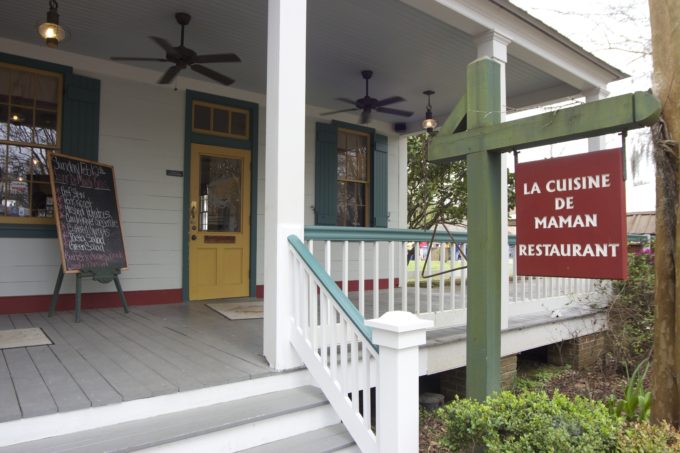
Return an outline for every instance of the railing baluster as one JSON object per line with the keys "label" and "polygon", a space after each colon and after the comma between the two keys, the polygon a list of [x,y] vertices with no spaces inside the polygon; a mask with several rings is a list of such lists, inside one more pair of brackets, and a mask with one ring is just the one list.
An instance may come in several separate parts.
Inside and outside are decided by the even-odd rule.
{"label": "railing baluster", "polygon": [[415,310],[416,314],[421,314],[420,288],[421,265],[420,262],[420,249],[419,242],[415,242],[414,246],[415,248],[414,254],[415,270],[415,293],[414,298]]}
{"label": "railing baluster", "polygon": [[[444,305],[445,283],[445,278],[446,274],[441,274],[439,277],[439,304],[438,311],[444,311]],[[445,268],[446,249],[443,242],[439,242],[440,258],[440,272],[444,272]]]}
{"label": "railing baluster", "polygon": [[308,274],[309,278],[309,285],[310,315],[309,324],[310,322],[310,333],[312,349],[316,351],[318,347],[318,334],[319,324],[318,311],[319,301],[318,288],[312,276]]}
{"label": "railing baluster", "polygon": [[450,277],[450,281],[451,307],[452,310],[456,308],[456,271],[452,271],[457,267],[455,259],[457,254],[455,242],[449,244],[450,249],[449,258],[450,268],[453,270],[449,273]]}
{"label": "railing baluster", "polygon": [[325,266],[325,270],[328,275],[332,275],[331,272],[331,249],[332,243],[330,240],[326,240],[328,241],[325,241],[325,249],[324,258]]}
{"label": "railing baluster", "polygon": [[349,323],[346,321],[344,316],[340,313],[339,320],[339,331],[338,342],[340,349],[340,389],[344,394],[348,393],[349,379],[351,369],[348,360],[348,345]]}
{"label": "railing baluster", "polygon": [[338,380],[338,372],[337,368],[338,362],[337,351],[338,345],[336,337],[337,337],[337,309],[333,304],[331,298],[328,298],[328,305],[327,312],[329,317],[328,322],[329,336],[328,334],[329,342],[329,347],[330,375],[334,380]]}
{"label": "railing baluster", "polygon": [[361,359],[364,377],[363,396],[363,417],[364,425],[367,429],[371,429],[372,410],[371,391],[371,356],[364,342],[362,340],[361,347]]}
{"label": "railing baluster", "polygon": [[[426,287],[427,303],[426,301],[427,313],[432,313],[432,278],[427,278]],[[432,256],[429,256],[427,260],[427,275],[432,275]]]}
{"label": "railing baluster", "polygon": [[311,240],[307,241],[307,247],[310,253],[313,255],[314,245],[314,240],[309,239]]}
{"label": "railing baluster", "polygon": [[354,337],[350,345],[351,349],[350,353],[353,373],[353,384],[351,390],[352,406],[355,411],[359,411],[360,406],[359,403],[359,388],[360,374],[358,347],[358,338]]}
{"label": "railing baluster", "polygon": [[514,301],[512,302],[518,303],[518,288],[519,280],[518,282],[517,263],[517,257],[516,255],[517,251],[517,247],[514,245],[512,261],[512,265],[513,273],[512,278],[514,294]]}
{"label": "railing baluster", "polygon": [[325,366],[323,367],[328,367],[327,350],[327,333],[328,327],[326,326],[328,317],[327,312],[327,297],[323,289],[322,290],[320,300],[320,320],[319,324],[320,344],[320,353],[321,363]]}
{"label": "railing baluster", "polygon": [[344,241],[343,252],[342,275],[342,289],[344,294],[348,297],[349,291],[348,287],[349,273],[349,241]]}
{"label": "railing baluster", "polygon": [[365,241],[361,241],[359,245],[359,289],[359,310],[363,317],[366,318],[365,305]]}
{"label": "railing baluster", "polygon": [[388,311],[394,311],[394,286],[395,268],[394,270],[395,262],[395,242],[390,240],[389,245],[389,252],[388,275]]}
{"label": "railing baluster", "polygon": [[[461,269],[461,294],[462,304],[461,308],[467,308],[467,268],[463,268],[465,269]],[[468,250],[467,247],[467,243],[463,243],[462,247],[464,251],[464,255],[467,257]],[[464,265],[465,264],[467,267],[468,262],[466,258]]]}
{"label": "railing baluster", "polygon": [[373,318],[379,318],[379,243],[376,241],[374,244],[374,262],[373,285]]}
{"label": "railing baluster", "polygon": [[401,248],[399,262],[403,264],[400,266],[402,270],[401,277],[401,299],[402,311],[407,311],[408,309],[407,292],[408,294],[408,261],[407,257],[408,255],[407,242],[400,242]]}

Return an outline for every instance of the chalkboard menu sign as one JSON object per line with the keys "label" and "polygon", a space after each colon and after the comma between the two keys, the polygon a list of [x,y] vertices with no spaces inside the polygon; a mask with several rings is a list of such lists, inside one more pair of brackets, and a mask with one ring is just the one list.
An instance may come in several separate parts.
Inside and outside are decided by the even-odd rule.
{"label": "chalkboard menu sign", "polygon": [[106,268],[125,269],[127,265],[115,186],[113,166],[52,153],[48,162],[50,177],[55,204],[55,211],[61,249],[62,267],[65,274]]}

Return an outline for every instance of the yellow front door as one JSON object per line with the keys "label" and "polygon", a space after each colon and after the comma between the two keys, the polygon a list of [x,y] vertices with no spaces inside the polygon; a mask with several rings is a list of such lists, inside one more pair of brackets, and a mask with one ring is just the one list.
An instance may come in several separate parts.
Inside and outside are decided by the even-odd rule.
{"label": "yellow front door", "polygon": [[201,300],[247,296],[249,292],[250,238],[250,151],[197,144],[192,144],[191,151],[192,155],[190,185],[189,278],[189,300]]}

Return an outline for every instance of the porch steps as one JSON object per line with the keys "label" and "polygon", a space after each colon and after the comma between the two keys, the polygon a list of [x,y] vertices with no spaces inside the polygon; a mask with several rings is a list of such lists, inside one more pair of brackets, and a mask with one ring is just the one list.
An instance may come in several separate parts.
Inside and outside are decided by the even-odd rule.
{"label": "porch steps", "polygon": [[309,453],[341,452],[345,453],[356,452],[360,452],[353,439],[342,424],[337,424],[328,427],[280,440],[242,451],[241,453],[278,453],[282,452]]}
{"label": "porch steps", "polygon": [[278,448],[293,448],[288,451],[335,451],[353,447],[353,442],[321,391],[317,387],[306,385],[198,408],[52,437],[11,445],[0,449],[1,453],[24,452],[71,452],[75,453],[149,451],[177,452],[194,451],[236,451],[261,446],[262,450],[253,451],[283,451]]}

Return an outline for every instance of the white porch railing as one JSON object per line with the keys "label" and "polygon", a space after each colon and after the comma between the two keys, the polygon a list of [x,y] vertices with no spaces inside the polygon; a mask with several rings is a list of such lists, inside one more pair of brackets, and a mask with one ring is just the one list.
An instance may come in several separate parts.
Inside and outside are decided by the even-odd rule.
{"label": "white porch railing", "polygon": [[[408,313],[395,313],[372,322],[377,335],[376,345],[372,340],[373,331],[364,323],[364,318],[296,236],[289,236],[293,282],[291,318],[291,343],[361,450],[365,452],[385,452],[416,451],[418,443],[418,346],[425,343],[425,329],[433,324],[423,321]],[[399,426],[399,436],[393,432],[395,426]],[[383,352],[380,357],[377,343]],[[386,425],[391,429],[380,429]],[[411,402],[404,405],[404,399]]]}
{"label": "white porch railing", "polygon": [[[338,284],[345,295],[351,298],[360,313],[367,319],[376,318],[386,312],[396,310],[410,311],[425,319],[434,320],[436,328],[465,324],[467,303],[467,261],[467,233],[452,233],[453,241],[446,231],[438,231],[434,239],[431,255],[426,264],[417,244],[432,241],[432,231],[374,228],[358,228],[306,226],[305,239],[308,250],[324,265],[324,269]],[[509,292],[505,298],[508,316],[544,311],[552,312],[573,303],[578,299],[592,293],[596,289],[595,280],[546,277],[517,277],[514,255],[514,235],[510,239],[510,273]],[[408,262],[408,248],[413,244],[416,249],[412,262]],[[445,269],[458,269],[441,274]],[[431,278],[422,278],[426,276],[436,274]]]}

